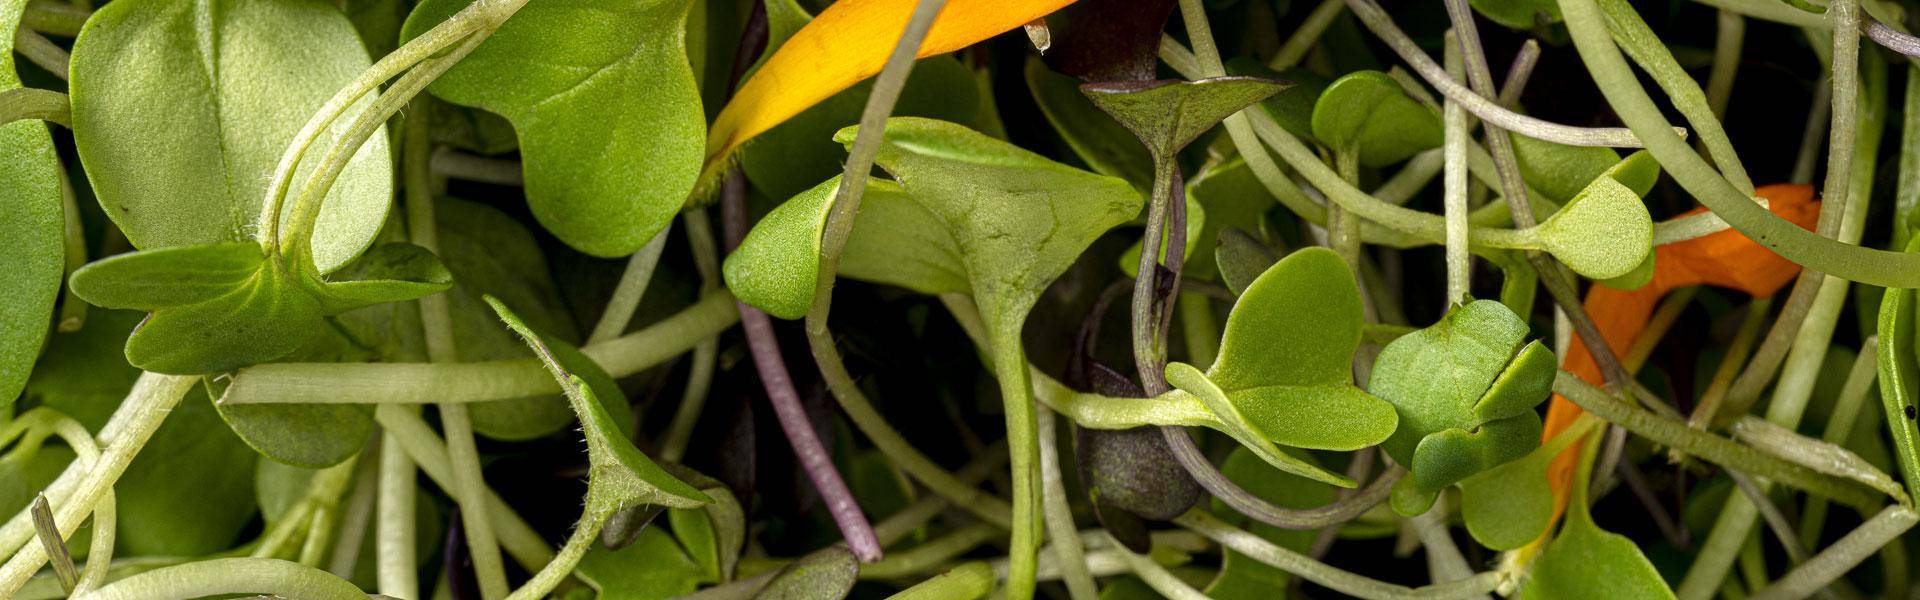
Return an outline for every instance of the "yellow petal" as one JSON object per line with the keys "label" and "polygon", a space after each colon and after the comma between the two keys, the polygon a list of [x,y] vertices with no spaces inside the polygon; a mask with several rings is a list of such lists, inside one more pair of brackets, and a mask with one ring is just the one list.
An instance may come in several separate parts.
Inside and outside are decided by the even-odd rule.
{"label": "yellow petal", "polygon": [[[782,45],[745,83],[718,116],[709,133],[706,168],[709,172],[740,144],[862,80],[879,73],[908,22],[918,0],[837,0]],[[1070,3],[1074,0],[949,0],[935,21],[917,55],[924,57],[952,52],[1033,21]]]}

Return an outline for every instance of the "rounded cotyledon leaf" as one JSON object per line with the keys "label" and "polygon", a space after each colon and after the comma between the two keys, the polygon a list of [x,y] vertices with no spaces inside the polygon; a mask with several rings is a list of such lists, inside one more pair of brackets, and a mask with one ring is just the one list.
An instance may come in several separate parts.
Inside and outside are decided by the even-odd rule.
{"label": "rounded cotyledon leaf", "polygon": [[1600,176],[1621,161],[1617,152],[1610,148],[1570,146],[1523,136],[1510,136],[1518,166],[1526,184],[1549,200],[1558,203],[1566,202],[1575,196],[1594,178]]}
{"label": "rounded cotyledon leaf", "polygon": [[1438,147],[1442,141],[1442,128],[1439,114],[1433,109],[1409,97],[1391,77],[1378,71],[1359,71],[1344,76],[1328,85],[1316,101],[1311,119],[1314,137],[1337,152],[1355,152],[1361,165],[1378,167],[1399,162],[1419,152]]}
{"label": "rounded cotyledon leaf", "polygon": [[1351,478],[1325,470],[1309,462],[1285,453],[1256,428],[1242,413],[1234,399],[1196,368],[1184,363],[1174,362],[1168,364],[1164,375],[1170,385],[1179,390],[1197,397],[1215,416],[1215,428],[1232,437],[1244,447],[1275,468],[1313,480],[1351,489],[1357,485]]}
{"label": "rounded cotyledon leaf", "polygon": [[[904,287],[928,294],[967,292],[970,288],[957,248],[944,226],[892,181],[870,180],[841,259],[840,276]],[[784,202],[762,218],[724,262],[723,273],[728,286],[739,300],[782,319],[800,319],[808,310],[814,293],[822,228],[842,178],[836,176]]]}
{"label": "rounded cotyledon leaf", "polygon": [[1295,251],[1268,268],[1246,288],[1228,316],[1218,358],[1206,374],[1223,389],[1234,390],[1277,385],[1301,386],[1350,383],[1352,358],[1361,338],[1362,308],[1355,279],[1344,261],[1330,249],[1315,247]]}
{"label": "rounded cotyledon leaf", "polygon": [[[104,210],[135,247],[145,250],[246,240],[261,233],[258,222],[269,181],[287,146],[304,124],[335,92],[371,65],[352,23],[331,3],[308,0],[129,0],[101,7],[88,21],[74,43],[71,67],[72,122],[77,151]],[[391,204],[393,176],[386,135],[377,132],[356,152],[325,198],[312,234],[313,258],[323,273],[340,268],[369,247],[385,220]],[[311,148],[293,177],[302,182],[337,136],[373,100],[370,96],[349,109]]]}
{"label": "rounded cotyledon leaf", "polygon": [[[7,216],[0,220],[0,407],[11,405],[27,382],[50,326],[64,266],[61,166],[47,126],[34,120],[0,125],[0,213]],[[8,33],[0,38],[0,92],[21,87],[14,66],[13,37]],[[17,31],[26,0],[0,0],[0,32]]]}
{"label": "rounded cotyledon leaf", "polygon": [[[700,166],[705,127],[699,92],[686,55],[684,25],[691,0],[546,0],[527,4],[428,89],[441,99],[498,113],[513,123],[518,134],[529,207],[542,225],[570,246],[593,256],[610,257],[634,253],[670,222],[692,191]],[[469,0],[429,0],[418,5],[404,26],[403,40],[416,37],[470,4]]]}
{"label": "rounded cotyledon leaf", "polygon": [[[1517,549],[1538,539],[1551,524],[1554,513],[1554,496],[1546,472],[1550,462],[1579,436],[1562,435],[1533,449],[1522,457],[1470,476],[1460,481],[1462,515],[1470,534],[1483,545],[1499,550]],[[1534,417],[1534,438],[1538,440],[1539,420]]]}
{"label": "rounded cotyledon leaf", "polygon": [[1609,279],[1627,275],[1640,266],[1652,249],[1652,226],[1651,217],[1638,194],[1626,185],[1608,176],[1595,178],[1580,194],[1533,230],[1543,247],[1577,273],[1593,279]]}

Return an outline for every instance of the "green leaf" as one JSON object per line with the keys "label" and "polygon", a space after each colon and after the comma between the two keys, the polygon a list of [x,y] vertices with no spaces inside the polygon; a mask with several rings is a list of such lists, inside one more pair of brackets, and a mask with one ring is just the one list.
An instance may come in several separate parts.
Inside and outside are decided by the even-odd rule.
{"label": "green leaf", "polygon": [[1084,84],[1080,89],[1097,106],[1134,134],[1148,149],[1149,155],[1167,159],[1226,117],[1285,88],[1287,83],[1252,77],[1224,76],[1192,81],[1167,80],[1103,82]]}
{"label": "green leaf", "polygon": [[366,306],[410,300],[445,291],[452,285],[452,275],[434,254],[422,247],[403,243],[383,244],[370,250],[354,263],[350,277],[317,285],[316,296],[321,299],[324,313],[335,314]]}
{"label": "green leaf", "polygon": [[[48,332],[64,267],[61,166],[46,124],[32,120],[0,125],[0,213],[7,216],[0,220],[0,408],[11,405],[25,385]],[[13,36],[0,34],[0,70],[0,91],[21,87],[14,67]],[[26,0],[0,0],[0,31],[9,32],[17,30]]]}
{"label": "green leaf", "polygon": [[[259,233],[258,221],[268,182],[289,143],[308,120],[339,89],[371,64],[353,25],[330,3],[287,0],[131,0],[113,3],[94,13],[74,43],[71,70],[73,132],[79,155],[102,206],[135,247],[145,250],[248,240]],[[359,149],[325,198],[312,237],[313,258],[322,272],[332,272],[365,250],[383,225],[391,203],[393,177],[385,132],[377,132]],[[292,181],[302,183],[336,137],[373,99],[354,105],[309,151]]]}
{"label": "green leaf", "polygon": [[1675,598],[1674,594],[1637,545],[1627,537],[1601,530],[1587,517],[1584,508],[1570,508],[1566,526],[1535,562],[1521,590],[1522,597],[1529,599],[1549,599]]}
{"label": "green leaf", "polygon": [[1442,129],[1438,112],[1408,96],[1390,76],[1377,71],[1361,71],[1348,74],[1330,84],[1316,101],[1311,120],[1314,137],[1337,152],[1354,152],[1363,166],[1376,167],[1397,163],[1419,152],[1438,147],[1442,141]]}
{"label": "green leaf", "polygon": [[225,295],[242,286],[259,272],[265,259],[258,244],[253,242],[233,242],[222,244],[172,247],[112,256],[92,263],[73,274],[72,285],[75,291],[91,304],[106,308],[152,310],[200,303]]}
{"label": "green leaf", "polygon": [[1649,152],[1640,149],[1605,170],[1602,174],[1626,186],[1637,196],[1645,197],[1657,182],[1662,168]]}
{"label": "green leaf", "polygon": [[175,407],[114,486],[117,502],[117,548],[131,556],[193,556],[213,553],[231,547],[253,517],[256,506],[252,491],[256,453],[226,427],[206,393],[196,390]]}
{"label": "green leaf", "polygon": [[[1040,294],[1054,279],[1061,275],[1098,236],[1138,214],[1144,200],[1125,181],[1074,169],[953,123],[910,117],[890,118],[875,162],[895,178],[914,202],[947,228],[984,319],[995,332],[1016,331]],[[835,135],[842,144],[851,144],[858,128],[847,128]]]}
{"label": "green leaf", "polygon": [[1240,229],[1223,230],[1219,238],[1220,242],[1215,252],[1215,262],[1220,272],[1222,281],[1236,296],[1243,295],[1248,287],[1280,259],[1275,250]]}
{"label": "green leaf", "polygon": [[[223,372],[278,359],[305,345],[317,332],[323,314],[320,302],[296,283],[270,269],[263,270],[226,294],[198,303],[156,310],[128,339],[126,351],[129,362],[145,370],[177,374],[195,374]],[[78,285],[74,290],[84,298],[91,297]]]}
{"label": "green leaf", "polygon": [[600,592],[600,597],[609,599],[662,600],[690,593],[696,589],[702,577],[701,569],[680,548],[663,528],[650,527],[641,531],[634,543],[614,551],[596,545],[583,556],[575,570],[579,576]]}
{"label": "green leaf", "polygon": [[1397,462],[1411,469],[1411,480],[1426,498],[1472,475],[1523,456],[1537,446],[1542,423],[1533,408],[1548,397],[1557,368],[1554,355],[1537,341],[1528,343],[1528,325],[1503,304],[1490,300],[1477,300],[1454,309],[1434,325],[1395,339],[1380,352],[1368,390],[1394,405],[1400,424],[1382,447]]}
{"label": "green leaf", "polygon": [[598,365],[570,345],[534,331],[500,301],[489,296],[488,301],[505,323],[531,347],[562,387],[579,418],[589,451],[590,467],[587,513],[609,514],[620,509],[645,503],[677,508],[694,508],[713,502],[710,497],[668,473],[634,446],[599,398],[625,399],[617,385]]}
{"label": "green leaf", "polygon": [[734,567],[744,546],[747,526],[743,509],[727,486],[718,481],[685,468],[678,468],[678,474],[712,498],[713,502],[698,509],[669,509],[667,514],[674,536],[689,555],[706,574],[706,582],[721,583],[731,580]]}
{"label": "green leaf", "polygon": [[[611,257],[632,254],[669,224],[693,189],[702,159],[706,131],[699,93],[686,55],[684,27],[690,0],[554,0],[529,3],[429,88],[432,93],[453,103],[483,108],[506,117],[518,130],[528,204],[543,226],[569,245],[594,256]],[[420,4],[404,25],[403,39],[413,39],[469,4],[468,0],[429,0]]]}
{"label": "green leaf", "polygon": [[[1197,235],[1193,235],[1196,246],[1185,266],[1182,276],[1198,279],[1212,279],[1218,270],[1216,252],[1209,249],[1224,244],[1223,233],[1228,230],[1260,231],[1265,214],[1276,202],[1241,159],[1236,157],[1206,169],[1186,184],[1190,196],[1197,199],[1205,218]],[[1271,264],[1271,260],[1254,272],[1255,276]],[[1281,93],[1292,92],[1292,88]]]}
{"label": "green leaf", "polygon": [[[1523,457],[1480,472],[1460,481],[1462,515],[1470,534],[1481,544],[1497,550],[1515,549],[1535,541],[1551,526],[1555,509],[1554,495],[1546,472],[1553,459],[1582,436],[1561,434],[1545,444],[1539,444]],[[1532,440],[1539,440],[1538,417],[1530,414],[1516,419],[1532,419]],[[1425,512],[1423,507],[1414,513]],[[1403,507],[1395,505],[1397,512]]]}
{"label": "green leaf", "polygon": [[1608,279],[1624,276],[1635,270],[1652,250],[1651,217],[1638,194],[1628,186],[1610,176],[1595,178],[1581,193],[1534,230],[1543,247],[1580,275],[1595,279]]}
{"label": "green leaf", "polygon": [[1025,68],[1025,79],[1033,99],[1056,133],[1060,135],[1070,149],[1094,172],[1127,180],[1144,194],[1154,179],[1152,158],[1131,133],[1097,108],[1089,98],[1080,92],[1078,79],[1051,71],[1037,58],[1030,58]]}
{"label": "green leaf", "polygon": [[847,597],[857,579],[860,566],[851,553],[842,545],[833,545],[808,554],[782,568],[767,585],[759,590],[753,597],[765,600],[836,600]]}
{"label": "green leaf", "polygon": [[1206,374],[1185,363],[1170,363],[1165,374],[1170,385],[1200,398],[1220,422],[1221,428],[1268,462],[1285,471],[1344,487],[1354,487],[1353,481],[1282,454],[1274,444],[1303,448],[1350,450],[1378,444],[1394,433],[1398,421],[1393,406],[1351,385],[1350,368],[1360,338],[1362,317],[1357,287],[1344,261],[1326,248],[1309,248],[1294,253],[1274,264],[1245,289],[1228,318],[1218,358]]}
{"label": "green leaf", "polygon": [[[929,295],[970,290],[957,246],[941,222],[920,204],[912,200],[897,183],[881,180],[870,180],[842,257],[841,276],[904,287]],[[779,205],[760,220],[723,264],[724,278],[738,299],[782,319],[801,319],[811,305],[817,277],[821,234],[841,178],[837,175]]]}

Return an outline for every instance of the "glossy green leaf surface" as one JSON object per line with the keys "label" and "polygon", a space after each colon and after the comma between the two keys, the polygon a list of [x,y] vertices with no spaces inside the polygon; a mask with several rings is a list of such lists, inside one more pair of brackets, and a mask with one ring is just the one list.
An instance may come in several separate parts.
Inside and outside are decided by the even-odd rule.
{"label": "glossy green leaf surface", "polygon": [[[90,18],[74,44],[71,70],[74,137],[79,155],[102,206],[135,247],[145,250],[248,240],[260,234],[259,217],[271,175],[295,134],[334,93],[371,64],[352,23],[331,3],[308,0],[132,0],[103,7]],[[312,235],[313,258],[322,272],[332,272],[366,250],[385,220],[392,198],[392,170],[386,135],[377,131],[355,154],[326,197]],[[295,190],[352,118],[373,101],[371,96],[353,107],[309,150],[295,175]],[[293,210],[282,210],[283,221],[292,218]]]}
{"label": "glossy green leaf surface", "polygon": [[[609,257],[632,254],[666,226],[691,193],[702,159],[705,131],[699,93],[686,54],[684,25],[690,0],[563,0],[529,3],[430,87],[432,93],[449,101],[497,112],[513,123],[518,134],[529,206],[542,225],[569,245],[591,255]],[[403,38],[414,38],[469,4],[468,0],[430,0],[419,5],[406,22]]]}
{"label": "glossy green leaf surface", "polygon": [[1314,137],[1337,152],[1354,152],[1362,165],[1378,167],[1402,161],[1416,153],[1441,146],[1442,137],[1440,117],[1435,110],[1407,96],[1393,79],[1384,73],[1373,71],[1362,71],[1346,75],[1328,85],[1316,101],[1311,120]]}
{"label": "glossy green leaf surface", "polygon": [[1279,81],[1250,77],[1226,76],[1192,81],[1172,80],[1108,82],[1084,84],[1081,89],[1093,103],[1130,131],[1147,147],[1150,156],[1169,157],[1226,117],[1283,89],[1287,85]]}
{"label": "glossy green leaf surface", "polygon": [[[47,125],[36,121],[23,121],[0,125],[0,213],[7,216],[0,220],[0,407],[11,405],[26,383],[48,331],[60,283],[64,256],[62,220],[60,166]],[[0,78],[0,92],[21,87],[14,68],[13,36],[0,34]],[[0,0],[0,32],[17,30],[26,0]]]}

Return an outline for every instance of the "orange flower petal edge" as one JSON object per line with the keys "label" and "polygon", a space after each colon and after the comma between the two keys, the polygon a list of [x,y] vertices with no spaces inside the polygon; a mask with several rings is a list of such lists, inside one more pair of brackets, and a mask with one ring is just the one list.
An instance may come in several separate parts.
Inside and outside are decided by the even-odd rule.
{"label": "orange flower petal edge", "polygon": [[[879,72],[909,21],[918,0],[838,0],[785,42],[742,86],[734,98],[722,110],[710,129],[704,171],[711,171],[744,142],[835,94]],[[936,18],[917,56],[924,57],[952,52],[1020,26],[1069,5],[1075,0],[949,0]]]}
{"label": "orange flower petal edge", "polygon": [[[1796,277],[1801,267],[1750,240],[1738,231],[1728,229],[1718,233],[1656,247],[1656,273],[1648,284],[1630,292],[1599,285],[1592,286],[1583,304],[1609,348],[1619,353],[1632,345],[1663,296],[1673,289],[1697,285],[1711,285],[1739,290],[1753,296],[1770,296]],[[1777,184],[1760,187],[1756,193],[1769,201],[1770,211],[1806,229],[1813,230],[1820,206],[1810,186],[1797,184]],[[1547,471],[1555,499],[1555,519],[1564,509],[1579,453],[1577,443],[1554,458]],[[1562,368],[1596,385],[1603,381],[1598,365],[1577,335],[1562,360]],[[1583,410],[1557,393],[1551,400],[1542,439],[1550,439],[1573,424]],[[1687,214],[1703,212],[1705,208],[1697,208]]]}

